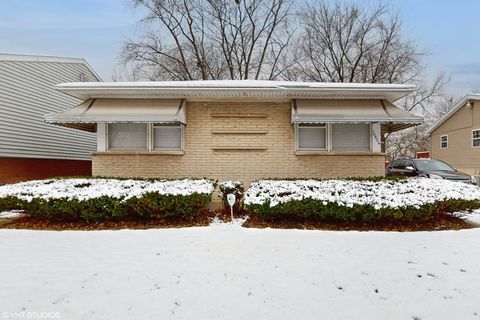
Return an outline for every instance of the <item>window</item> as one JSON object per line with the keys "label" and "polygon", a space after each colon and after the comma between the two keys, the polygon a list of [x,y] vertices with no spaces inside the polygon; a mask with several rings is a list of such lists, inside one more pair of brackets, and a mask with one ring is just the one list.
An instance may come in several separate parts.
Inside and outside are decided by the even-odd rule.
{"label": "window", "polygon": [[341,150],[362,151],[370,151],[370,137],[371,137],[369,124],[332,124],[332,150],[336,150],[343,151]]}
{"label": "window", "polygon": [[474,129],[476,130],[472,130],[472,147],[474,148],[476,148],[480,147],[480,129]]}
{"label": "window", "polygon": [[395,169],[404,169],[406,167],[406,163],[405,160],[398,160],[394,161],[394,162],[392,166]]}
{"label": "window", "polygon": [[297,124],[297,149],[302,150],[327,150],[327,126],[324,124],[317,124],[313,125],[307,124]]}
{"label": "window", "polygon": [[445,149],[448,148],[448,135],[442,135],[444,136],[440,136],[440,145],[441,149]]}
{"label": "window", "polygon": [[108,146],[108,150],[141,150],[146,151],[179,150],[183,150],[184,132],[183,134],[184,126],[181,124],[154,124],[120,123],[108,124],[107,130]]}
{"label": "window", "polygon": [[410,167],[413,168],[415,168],[415,164],[411,161],[408,160],[404,162],[404,168],[406,169]]}
{"label": "window", "polygon": [[183,138],[183,126],[175,124],[171,125],[170,123],[166,125],[153,125],[153,150],[166,149],[182,149],[183,143],[182,144]]}
{"label": "window", "polygon": [[147,124],[125,123],[114,123],[108,125],[108,146],[110,150],[148,150],[148,137]]}
{"label": "window", "polygon": [[371,151],[371,125],[367,123],[361,124],[356,123],[328,124],[321,123],[319,124],[297,124],[295,128],[296,144],[296,150],[303,151],[321,150],[322,151]]}

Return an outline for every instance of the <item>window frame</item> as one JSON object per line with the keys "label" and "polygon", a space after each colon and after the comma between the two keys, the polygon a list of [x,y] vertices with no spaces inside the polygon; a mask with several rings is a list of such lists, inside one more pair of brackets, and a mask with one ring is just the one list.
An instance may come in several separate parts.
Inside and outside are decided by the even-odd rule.
{"label": "window frame", "polygon": [[321,148],[299,148],[299,128],[302,124],[304,125],[307,123],[294,123],[294,136],[295,152],[306,152],[310,151],[314,152],[318,152],[333,153],[331,152],[344,153],[367,152],[372,152],[373,144],[373,123],[368,123],[369,127],[369,146],[368,150],[333,150],[333,142],[332,138],[333,130],[333,123],[313,124],[308,125],[308,127],[320,127],[325,128],[326,132],[325,137],[326,137],[325,148],[319,149]]}
{"label": "window frame", "polygon": [[[440,138],[440,149],[448,149],[448,144],[449,146],[448,139],[448,134],[444,134],[446,135],[441,135]],[[447,141],[442,141],[442,137],[443,139],[445,136],[446,140]],[[446,146],[444,147],[443,148],[443,143],[446,143]]]}
{"label": "window frame", "polygon": [[[142,152],[149,151],[150,147],[149,142],[149,127],[148,123],[121,122],[114,122],[112,123],[106,123],[105,134],[105,141],[106,151],[127,151]],[[147,135],[146,147],[141,149],[137,148],[114,148],[112,149],[110,145],[110,126],[113,124],[139,124],[146,125],[146,137]]]}
{"label": "window frame", "polygon": [[[369,143],[368,148],[364,150],[358,149],[334,149],[333,146],[333,125],[337,123],[334,123],[330,124],[330,139],[331,141],[330,146],[330,150],[328,151],[339,152],[372,152],[373,144],[373,131],[372,133],[373,127],[371,122],[366,124],[368,124],[368,131],[369,135],[368,139]],[[354,124],[363,124],[361,123],[351,123]],[[341,124],[343,123],[339,123],[337,124]]]}
{"label": "window frame", "polygon": [[[185,134],[184,133],[184,129],[185,125],[181,123],[150,123],[149,147],[149,151],[184,151],[184,144],[185,146],[184,138]],[[155,145],[155,134],[154,132],[155,128],[161,127],[165,127],[166,126],[171,127],[175,127],[180,128],[181,139],[180,142],[180,147],[178,148],[156,148]]]}
{"label": "window frame", "polygon": [[478,131],[479,132],[480,132],[480,129],[472,129],[472,133],[471,137],[472,141],[472,148],[476,148],[474,149],[480,148],[480,145],[476,146],[474,145],[474,141],[476,140],[480,140],[480,134],[479,135],[479,137],[475,138],[474,137],[474,132]]}
{"label": "window frame", "polygon": [[[113,124],[124,123],[122,122],[114,122],[112,123],[106,123],[104,139],[105,139],[105,151],[108,152],[155,152],[159,153],[164,152],[179,151],[184,152],[185,146],[185,124],[181,123],[164,124],[152,123],[143,123],[125,122],[125,124],[142,124],[146,125],[147,135],[146,148],[142,149],[132,148],[111,148],[110,143],[110,126]],[[181,144],[180,148],[155,148],[154,133],[154,127],[161,127],[162,125],[180,127],[181,129]]]}
{"label": "window frame", "polygon": [[[295,123],[294,131],[295,139],[295,151],[323,151],[328,152],[330,149],[329,125],[327,123],[319,124],[309,124]],[[303,124],[304,126],[302,127],[307,128],[320,128],[325,129],[325,148],[300,148],[299,137],[299,131],[302,126]]]}

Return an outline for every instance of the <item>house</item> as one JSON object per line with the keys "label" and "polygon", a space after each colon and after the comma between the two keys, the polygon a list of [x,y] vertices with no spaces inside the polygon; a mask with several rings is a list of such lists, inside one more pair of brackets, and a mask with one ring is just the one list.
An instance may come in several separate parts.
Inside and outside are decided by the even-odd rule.
{"label": "house", "polygon": [[65,82],[80,81],[100,81],[100,79],[84,59],[79,59],[39,56],[4,54],[0,54],[0,184],[5,183],[53,176],[76,175],[89,175],[91,171],[91,152],[95,150],[96,140],[95,135],[91,133],[45,124],[42,118],[47,114],[54,112],[59,112],[76,106],[80,102],[77,98],[66,95],[54,89],[54,85]]}
{"label": "house", "polygon": [[222,180],[241,180],[247,183],[260,178],[316,178],[384,175],[384,155],[381,144],[384,133],[400,130],[421,123],[424,119],[396,107],[393,102],[416,90],[412,85],[379,84],[313,83],[270,81],[218,81],[85,83],[66,83],[55,86],[59,91],[84,101],[73,109],[44,117],[46,122],[97,134],[97,151],[92,154],[93,175],[131,177],[207,177]]}
{"label": "house", "polygon": [[430,155],[432,158],[442,160],[454,166],[460,171],[473,175],[480,175],[480,94],[469,94],[462,99],[447,113],[436,122],[433,125],[428,131],[430,138]]}

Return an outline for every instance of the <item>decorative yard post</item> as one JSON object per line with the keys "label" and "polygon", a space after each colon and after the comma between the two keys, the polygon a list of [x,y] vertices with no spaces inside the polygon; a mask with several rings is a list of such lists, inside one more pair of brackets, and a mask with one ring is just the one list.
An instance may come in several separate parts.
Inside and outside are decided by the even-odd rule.
{"label": "decorative yard post", "polygon": [[234,194],[227,194],[227,201],[230,206],[231,210],[231,218],[232,224],[234,219],[233,212],[233,205],[235,204],[236,198]]}

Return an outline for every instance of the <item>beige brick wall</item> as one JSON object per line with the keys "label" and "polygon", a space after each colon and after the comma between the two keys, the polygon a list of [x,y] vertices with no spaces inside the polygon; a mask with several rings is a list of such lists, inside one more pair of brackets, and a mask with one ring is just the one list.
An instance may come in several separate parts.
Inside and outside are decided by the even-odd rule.
{"label": "beige brick wall", "polygon": [[[216,103],[189,103],[187,117],[188,124],[185,133],[185,155],[178,155],[109,153],[94,153],[93,158],[93,174],[105,176],[138,177],[164,177],[168,178],[191,177],[206,177],[221,180],[241,180],[247,184],[256,179],[263,178],[289,178],[293,177],[310,178],[365,176],[378,176],[384,174],[384,155],[379,153],[363,154],[294,155],[294,132],[291,122],[291,111],[289,103]],[[211,130],[266,130],[268,133],[242,134],[214,134]],[[212,150],[212,147],[225,146],[230,145],[247,147],[265,147],[267,150]],[[263,114],[267,118],[214,117],[219,114],[245,114]]]}

